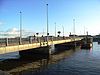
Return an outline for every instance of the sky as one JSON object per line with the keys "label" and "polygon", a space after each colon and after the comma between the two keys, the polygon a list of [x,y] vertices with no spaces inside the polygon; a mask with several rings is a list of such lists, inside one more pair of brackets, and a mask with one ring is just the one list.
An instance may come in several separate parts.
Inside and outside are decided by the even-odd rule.
{"label": "sky", "polygon": [[75,19],[75,33],[79,35],[81,34],[82,35],[87,33],[85,33],[87,30],[90,35],[95,35],[100,34],[100,0],[0,0],[0,31],[7,31],[7,30],[15,28],[19,30],[20,26],[20,20],[19,22],[20,14],[20,10],[22,13],[22,29],[27,30],[34,32],[39,32],[37,33],[45,32],[46,34],[47,24],[47,20],[46,5],[48,2],[48,21],[49,31],[50,35],[55,35],[55,22],[56,24],[56,32],[59,31],[61,31],[61,35],[63,35],[63,26],[64,28],[64,35],[69,35],[70,32],[73,33],[74,26],[73,23],[73,19]]}

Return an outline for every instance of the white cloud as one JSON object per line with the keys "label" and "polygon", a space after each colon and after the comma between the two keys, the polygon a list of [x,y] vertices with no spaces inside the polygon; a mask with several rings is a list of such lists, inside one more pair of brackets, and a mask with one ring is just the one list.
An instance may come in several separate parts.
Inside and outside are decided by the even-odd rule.
{"label": "white cloud", "polygon": [[[11,37],[19,37],[20,33],[20,32],[21,31],[16,28],[10,28],[12,29],[8,29],[5,33]],[[27,30],[23,29],[25,30],[22,30],[22,37],[25,37],[30,36],[36,34],[34,32]]]}
{"label": "white cloud", "polygon": [[[4,32],[0,32],[0,37],[7,37],[12,38],[21,36],[20,35],[20,30],[19,29],[14,27],[15,28],[8,29],[8,30]],[[22,37],[26,37],[36,35],[36,32],[31,31],[26,29],[23,29],[22,32]],[[39,36],[40,36],[44,34],[45,36],[46,33],[45,32],[43,33],[44,32],[39,32]]]}

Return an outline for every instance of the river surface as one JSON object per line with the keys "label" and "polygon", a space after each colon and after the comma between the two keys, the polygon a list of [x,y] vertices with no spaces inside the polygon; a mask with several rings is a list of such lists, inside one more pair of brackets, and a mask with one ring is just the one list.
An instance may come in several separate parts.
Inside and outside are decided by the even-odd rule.
{"label": "river surface", "polygon": [[[47,64],[38,69],[34,71],[34,69],[32,67],[33,63],[34,65],[33,61],[29,62],[27,66],[27,69],[23,70],[22,70],[19,72],[17,72],[16,68],[15,70],[11,70],[15,72],[16,73],[11,73],[14,75],[100,75],[100,45],[96,42],[93,43],[93,48],[92,48],[88,50],[83,49],[79,49],[79,48],[75,50],[69,50],[56,54],[51,56],[51,58],[46,60],[46,59],[44,60],[49,61],[45,63]],[[1,58],[2,60],[8,58],[9,58],[9,59],[13,57],[13,59],[16,58],[18,58],[18,53],[14,53],[16,54],[12,53],[14,54],[12,55],[8,54],[10,55],[1,56]],[[25,64],[24,63],[23,67],[26,68]],[[22,68],[20,65],[19,69]],[[7,71],[10,72],[12,71]],[[30,65],[30,69],[29,67]],[[16,72],[15,71],[16,69]]]}

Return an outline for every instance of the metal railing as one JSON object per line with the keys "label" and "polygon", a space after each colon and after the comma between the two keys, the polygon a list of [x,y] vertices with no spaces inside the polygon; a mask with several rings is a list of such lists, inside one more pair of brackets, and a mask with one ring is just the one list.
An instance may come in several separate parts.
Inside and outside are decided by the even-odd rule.
{"label": "metal railing", "polygon": [[[20,45],[20,38],[18,37],[16,38],[0,38],[0,47],[10,46],[19,45]],[[42,42],[47,42],[47,38],[45,37],[29,37],[27,38],[23,38],[21,39],[22,45],[25,44],[39,43]],[[48,37],[48,41],[54,41],[63,40],[72,39],[72,37]]]}

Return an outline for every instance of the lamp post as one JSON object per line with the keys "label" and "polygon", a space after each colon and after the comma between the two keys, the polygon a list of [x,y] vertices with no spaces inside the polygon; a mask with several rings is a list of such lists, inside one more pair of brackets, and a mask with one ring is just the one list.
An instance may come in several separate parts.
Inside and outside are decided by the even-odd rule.
{"label": "lamp post", "polygon": [[73,19],[73,27],[74,39],[74,47],[76,47],[75,36],[75,19]]}
{"label": "lamp post", "polygon": [[84,27],[84,36],[85,34],[85,25]]}
{"label": "lamp post", "polygon": [[48,32],[48,4],[46,4],[47,8],[47,46],[48,44],[48,37],[49,33]]}
{"label": "lamp post", "polygon": [[63,34],[63,38],[64,36],[64,26],[62,24]]}
{"label": "lamp post", "polygon": [[75,37],[75,19],[73,19],[73,31]]}
{"label": "lamp post", "polygon": [[55,38],[56,36],[56,21],[55,23]]}
{"label": "lamp post", "polygon": [[20,10],[20,40],[19,44],[22,44],[22,12]]}

